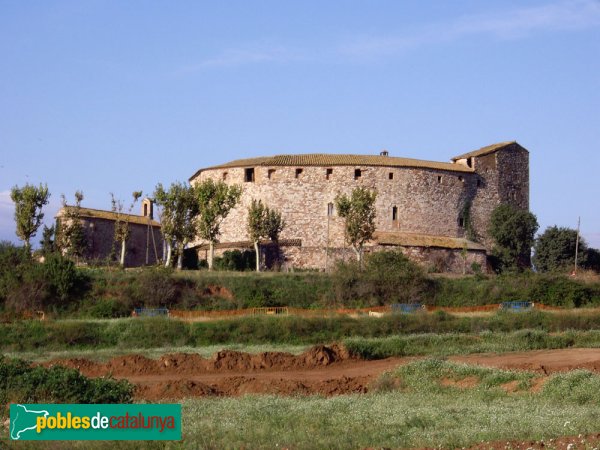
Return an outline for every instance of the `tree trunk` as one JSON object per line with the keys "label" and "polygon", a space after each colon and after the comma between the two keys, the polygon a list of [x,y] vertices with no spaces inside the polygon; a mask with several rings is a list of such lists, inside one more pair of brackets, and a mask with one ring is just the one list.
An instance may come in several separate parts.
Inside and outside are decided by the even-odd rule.
{"label": "tree trunk", "polygon": [[124,240],[122,241],[121,242],[121,247],[120,260],[120,264],[123,268],[124,267],[125,261],[126,245],[126,241]]}
{"label": "tree trunk", "polygon": [[211,272],[213,270],[214,250],[214,242],[210,241],[209,244],[209,252],[207,258],[208,268]]}
{"label": "tree trunk", "polygon": [[171,266],[172,250],[172,246],[170,243],[166,243],[165,241],[166,249],[166,254],[165,267],[169,267]]}
{"label": "tree trunk", "polygon": [[178,253],[177,268],[177,270],[182,270],[183,266],[183,255],[184,245],[181,245]]}
{"label": "tree trunk", "polygon": [[256,255],[256,271],[259,272],[260,272],[260,249],[259,242],[257,241],[254,242],[254,247]]}
{"label": "tree trunk", "polygon": [[362,269],[362,248],[357,248],[353,247],[354,250],[356,254],[357,258],[358,265],[359,269]]}

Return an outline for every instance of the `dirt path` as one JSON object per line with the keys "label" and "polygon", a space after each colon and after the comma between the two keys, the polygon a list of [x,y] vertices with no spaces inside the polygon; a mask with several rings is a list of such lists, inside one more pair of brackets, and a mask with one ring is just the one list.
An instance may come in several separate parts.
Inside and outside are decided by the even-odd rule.
{"label": "dirt path", "polygon": [[457,356],[449,358],[452,361],[468,363],[507,369],[526,370],[533,371],[545,374],[568,371],[578,369],[585,369],[596,372],[600,372],[600,349],[592,348],[567,348],[569,349],[545,350],[541,350],[522,352],[516,352],[501,354],[477,354],[462,356]]}
{"label": "dirt path", "polygon": [[[351,357],[345,348],[337,345],[325,346],[319,345],[299,355],[279,352],[269,352],[253,354],[227,350],[218,352],[210,358],[203,358],[196,354],[183,353],[164,355],[157,359],[152,359],[139,355],[118,356],[104,363],[78,358],[49,361],[44,366],[61,365],[77,369],[86,376],[95,377],[110,375],[118,379],[126,379],[136,385],[136,397],[149,401],[204,396],[235,396],[249,394],[307,395],[311,394],[332,395],[367,392],[370,383],[384,372],[418,358],[393,358],[371,361],[362,360]],[[600,373],[600,349],[577,349],[544,350],[501,354],[480,354],[450,357],[451,361],[502,368],[533,371],[546,375],[559,371],[565,371],[582,368]]]}
{"label": "dirt path", "polygon": [[111,375],[117,379],[124,378],[136,385],[136,397],[148,400],[169,399],[203,396],[233,396],[254,393],[260,394],[303,395],[313,394],[332,395],[367,392],[369,384],[382,373],[415,359],[411,358],[390,358],[382,360],[368,361],[352,358],[342,346],[315,346],[303,354],[295,355],[279,352],[270,352],[251,354],[234,351],[222,351],[207,359],[194,354],[178,354],[164,355],[158,359],[150,359],[140,355],[132,355],[116,357],[105,363],[101,363],[79,358],[48,361],[44,366],[61,365],[77,369],[83,374],[92,377]]}

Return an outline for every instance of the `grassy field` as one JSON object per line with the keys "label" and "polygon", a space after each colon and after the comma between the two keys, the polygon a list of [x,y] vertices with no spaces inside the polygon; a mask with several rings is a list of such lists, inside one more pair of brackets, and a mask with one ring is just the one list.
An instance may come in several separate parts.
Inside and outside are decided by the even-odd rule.
{"label": "grassy field", "polygon": [[345,316],[334,317],[308,318],[296,316],[278,317],[253,317],[193,323],[159,318],[143,319],[73,320],[41,321],[22,321],[0,325],[0,352],[59,351],[65,349],[85,350],[172,347],[198,347],[235,344],[260,345],[266,344],[298,346],[340,341],[350,338],[382,338],[395,335],[432,334],[457,334],[508,333],[523,330],[536,330],[547,333],[559,333],[600,329],[600,311],[595,310],[585,311],[574,310],[558,313],[535,311],[520,313],[497,313],[486,316],[458,316],[441,312],[422,314],[394,314],[379,318],[367,317],[354,318]]}
{"label": "grassy field", "polygon": [[[436,447],[453,448],[471,445],[484,441],[522,439],[550,439],[558,436],[597,432],[600,418],[600,376],[583,371],[551,376],[538,393],[530,390],[535,375],[525,372],[514,372],[449,363],[441,360],[425,360],[404,366],[376,381],[371,394],[330,397],[301,397],[247,396],[239,398],[216,398],[188,400],[183,403],[183,442],[149,443],[143,448],[297,448],[354,448],[377,447],[401,448],[414,447]],[[49,443],[43,445],[44,449],[73,448],[94,448],[131,449],[140,447],[140,443]],[[474,380],[474,387],[464,388],[445,385],[444,381],[466,379]],[[4,443],[10,448],[41,448],[27,443]],[[507,393],[501,386],[511,382],[516,386],[517,392]]]}

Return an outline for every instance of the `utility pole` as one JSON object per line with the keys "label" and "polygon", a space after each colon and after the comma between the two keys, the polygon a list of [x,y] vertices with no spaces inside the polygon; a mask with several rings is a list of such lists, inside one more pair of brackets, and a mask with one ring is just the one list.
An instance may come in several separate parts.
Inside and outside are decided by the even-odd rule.
{"label": "utility pole", "polygon": [[577,273],[578,265],[578,251],[580,235],[580,217],[578,217],[577,237],[576,238],[575,258],[574,267],[574,275],[578,274]]}

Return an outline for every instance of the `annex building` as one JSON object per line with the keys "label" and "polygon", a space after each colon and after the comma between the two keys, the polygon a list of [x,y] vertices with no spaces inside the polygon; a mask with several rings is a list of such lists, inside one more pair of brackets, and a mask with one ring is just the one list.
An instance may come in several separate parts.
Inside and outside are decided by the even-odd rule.
{"label": "annex building", "polygon": [[[366,252],[399,247],[410,257],[436,270],[456,272],[471,271],[474,263],[486,270],[486,255],[491,249],[492,243],[487,231],[491,213],[498,205],[506,203],[524,209],[529,209],[529,152],[515,141],[494,144],[452,158],[450,162],[437,162],[391,156],[385,151],[377,155],[307,154],[270,156],[238,160],[199,170],[189,179],[192,184],[209,178],[243,186],[242,200],[222,223],[220,242],[215,246],[217,254],[226,250],[252,248],[246,228],[248,209],[252,199],[260,199],[268,206],[280,211],[286,224],[279,245],[284,264],[289,267],[327,269],[337,259],[355,257],[344,238],[344,220],[335,212],[334,199],[338,193],[350,194],[355,187],[362,186],[377,191],[375,236],[366,248]],[[199,240],[197,247],[202,258],[207,246]],[[266,251],[266,265],[273,264],[272,252]]]}

